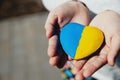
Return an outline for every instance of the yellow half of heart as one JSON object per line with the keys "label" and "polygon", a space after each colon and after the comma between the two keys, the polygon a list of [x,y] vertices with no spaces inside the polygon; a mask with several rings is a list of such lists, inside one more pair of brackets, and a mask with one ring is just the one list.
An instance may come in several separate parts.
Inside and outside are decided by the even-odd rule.
{"label": "yellow half of heart", "polygon": [[86,26],[83,31],[82,34],[81,38],[79,42],[79,44],[76,51],[76,55],[75,55],[74,59],[81,59],[86,57],[92,54],[96,51],[97,51],[98,47],[99,49],[102,44],[104,40],[104,36],[102,31],[99,29],[95,27],[91,26]]}

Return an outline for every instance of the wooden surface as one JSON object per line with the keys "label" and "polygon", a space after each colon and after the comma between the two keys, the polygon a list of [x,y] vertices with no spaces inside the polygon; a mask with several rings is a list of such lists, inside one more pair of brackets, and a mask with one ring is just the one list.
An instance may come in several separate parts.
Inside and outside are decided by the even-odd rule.
{"label": "wooden surface", "polygon": [[29,14],[35,13],[38,12],[45,11],[45,9],[42,4],[41,0],[0,0],[0,20],[6,18],[18,16]]}
{"label": "wooden surface", "polygon": [[43,12],[39,13],[30,15],[13,18],[1,21],[0,22],[0,80],[61,80],[61,78],[60,71],[57,69],[52,67],[48,64],[47,47],[47,40],[45,36],[44,24],[48,14],[48,12]]}

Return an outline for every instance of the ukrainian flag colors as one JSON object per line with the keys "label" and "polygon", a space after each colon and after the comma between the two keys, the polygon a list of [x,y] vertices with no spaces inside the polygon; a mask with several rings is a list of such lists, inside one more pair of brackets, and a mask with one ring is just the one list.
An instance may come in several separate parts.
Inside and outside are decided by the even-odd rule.
{"label": "ukrainian flag colors", "polygon": [[62,30],[61,29],[60,37],[60,41],[63,48],[67,55],[69,55],[71,58],[76,59],[81,59],[86,57],[92,54],[99,49],[99,48],[102,44],[104,40],[104,36],[102,31],[99,29],[95,27],[91,26],[85,26],[77,23],[71,22],[73,23],[70,23],[64,26]]}

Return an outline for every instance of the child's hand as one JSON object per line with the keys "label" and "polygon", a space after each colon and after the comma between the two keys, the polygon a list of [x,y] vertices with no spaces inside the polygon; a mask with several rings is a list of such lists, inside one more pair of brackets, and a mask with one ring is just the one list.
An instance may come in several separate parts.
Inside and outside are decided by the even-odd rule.
{"label": "child's hand", "polygon": [[120,14],[113,11],[108,11],[110,10],[106,11],[103,12],[93,19],[93,20],[90,24],[90,25],[94,25],[98,27],[99,28],[104,32],[106,45],[109,47],[107,48],[111,48],[110,49],[107,56],[107,60],[109,65],[113,66],[115,62],[115,59],[117,55],[120,50]]}
{"label": "child's hand", "polygon": [[82,80],[86,77],[88,77],[92,75],[94,73],[100,68],[106,64],[108,63],[109,64],[113,66],[115,62],[115,59],[118,54],[118,53],[120,50],[120,14],[117,13],[112,11],[105,11],[99,14],[91,21],[90,25],[95,26],[102,30],[104,32],[105,38],[105,45],[101,50],[99,54],[92,57],[87,60],[84,59],[84,60],[75,61],[74,63],[75,67],[73,71],[76,75],[77,80]]}
{"label": "child's hand", "polygon": [[49,61],[52,66],[57,66],[59,68],[63,67],[65,62],[68,60],[68,56],[66,55],[61,47],[59,40],[59,34],[62,27],[66,24],[70,22],[76,22],[86,25],[90,24],[89,23],[89,15],[88,11],[89,12],[87,8],[81,3],[77,1],[70,1],[72,2],[68,2],[56,8],[55,10],[51,11],[46,22],[45,26],[46,32],[46,36],[47,36],[49,40],[48,45],[48,54],[50,58],[50,60]]}

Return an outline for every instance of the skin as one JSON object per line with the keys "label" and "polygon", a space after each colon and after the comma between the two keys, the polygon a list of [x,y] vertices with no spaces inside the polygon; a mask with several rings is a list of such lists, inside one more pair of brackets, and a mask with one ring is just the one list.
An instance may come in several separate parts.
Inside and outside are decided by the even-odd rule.
{"label": "skin", "polygon": [[[94,18],[90,23],[89,18],[89,12],[87,8],[83,6],[84,5],[79,2],[75,1],[70,1],[72,2],[68,2],[56,8],[55,10],[51,11],[49,15],[48,16],[45,26],[46,31],[46,35],[49,41],[48,44],[48,54],[50,58],[49,63],[53,66],[57,66],[55,67],[62,68],[68,59],[72,61],[74,65],[73,70],[73,72],[76,76],[76,80],[84,80],[84,78],[86,78],[90,76],[99,69],[106,64],[108,64],[112,66],[114,66],[116,57],[117,56],[119,51],[120,51],[120,14],[113,11],[104,11],[99,14],[95,17]],[[69,22],[77,22],[81,24],[88,25],[96,26],[97,27],[103,31],[105,38],[105,43],[101,50],[97,53],[100,53],[89,58],[76,61],[69,58],[64,52],[60,44],[59,39],[59,33],[61,29],[64,25],[68,23]]]}
{"label": "skin", "polygon": [[[66,24],[70,22],[76,22],[86,25],[90,24],[89,23],[89,14],[88,10],[84,5],[79,2],[73,1],[69,2],[68,2],[58,7],[54,10],[49,13],[45,26],[46,31],[46,35],[49,41],[48,42],[48,54],[50,58],[49,63],[53,66],[57,66],[59,68],[63,67],[65,63],[69,58],[64,52],[60,45],[59,38],[58,40],[59,34],[59,33],[62,27]],[[63,62],[60,62],[61,61]]]}

